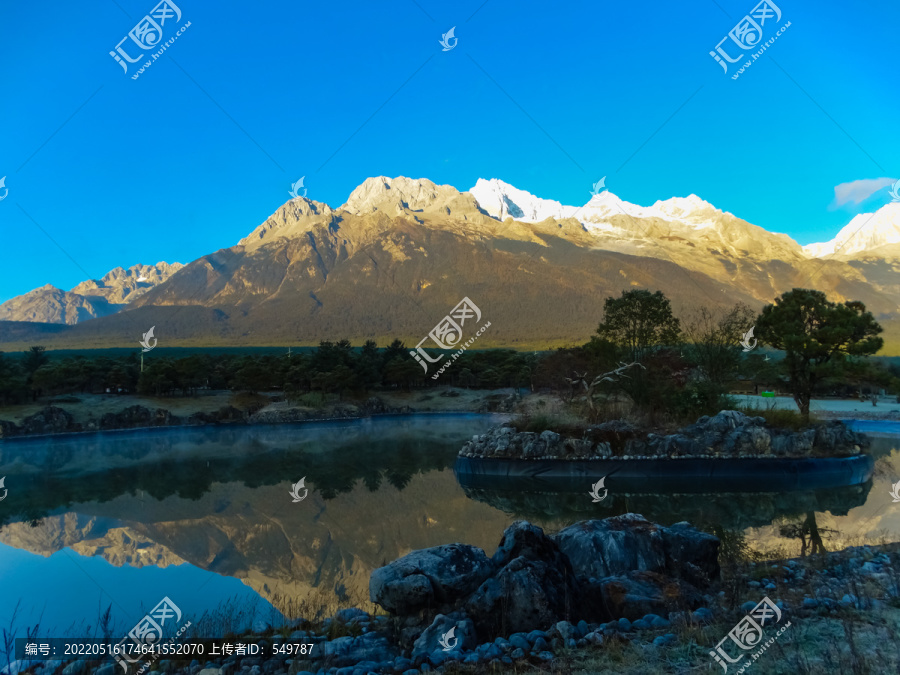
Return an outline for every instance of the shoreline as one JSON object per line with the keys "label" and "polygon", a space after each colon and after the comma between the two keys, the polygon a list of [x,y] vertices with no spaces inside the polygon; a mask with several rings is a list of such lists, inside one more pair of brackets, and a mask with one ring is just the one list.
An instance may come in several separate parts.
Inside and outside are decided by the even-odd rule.
{"label": "shoreline", "polygon": [[[259,427],[324,422],[349,421],[367,419],[410,416],[439,415],[461,416],[468,415],[509,415],[509,412],[474,410],[421,410],[412,409],[402,412],[374,413],[368,415],[312,417],[303,419],[268,421],[259,420],[247,421],[192,423],[187,421],[175,424],[129,427],[117,427],[102,429],[88,429],[42,433],[22,433],[6,437],[0,432],[0,443],[23,440],[133,431],[147,431],[209,427]],[[830,418],[826,421],[857,422],[885,422],[900,421],[900,416],[894,417],[855,418],[837,417]],[[734,459],[755,459],[751,457],[740,457]],[[614,457],[608,459],[621,460],[621,458]],[[8,420],[0,420],[1,424]]]}
{"label": "shoreline", "polygon": [[159,431],[189,429],[208,427],[240,427],[245,428],[299,425],[310,423],[354,421],[398,417],[429,416],[448,416],[491,415],[503,416],[508,413],[496,412],[462,411],[455,410],[445,411],[425,410],[421,411],[411,410],[407,412],[374,413],[369,415],[322,417],[295,420],[275,421],[227,422],[193,423],[186,422],[178,424],[69,431],[38,434],[23,434],[7,437],[0,436],[0,443],[51,438],[65,438],[77,436],[131,432]]}

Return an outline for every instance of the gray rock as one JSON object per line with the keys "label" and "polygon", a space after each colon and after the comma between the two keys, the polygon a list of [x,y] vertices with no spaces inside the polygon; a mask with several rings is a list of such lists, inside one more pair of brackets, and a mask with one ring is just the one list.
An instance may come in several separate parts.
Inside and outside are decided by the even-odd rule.
{"label": "gray rock", "polygon": [[493,558],[494,565],[501,568],[495,575],[485,581],[465,604],[466,614],[473,618],[480,635],[495,635],[502,630],[514,632],[529,631],[538,626],[551,624],[565,618],[567,610],[579,601],[580,593],[571,565],[553,541],[539,528],[521,521],[508,527]]}
{"label": "gray rock", "polygon": [[327,642],[320,643],[313,652],[314,658],[327,658],[329,663],[337,667],[351,666],[361,661],[374,661],[378,662],[397,659],[398,654],[394,645],[389,642],[387,638],[375,633],[367,633],[357,637],[346,636]]}
{"label": "gray rock", "polygon": [[670,611],[681,607],[698,607],[704,602],[698,590],[687,582],[651,572],[631,572],[627,574],[605,578],[584,586],[586,606],[604,608],[613,617],[624,617],[630,620],[639,619],[648,613],[659,614],[666,614]]}
{"label": "gray rock", "polygon": [[515,648],[520,648],[526,650],[531,650],[531,645],[524,633],[515,633],[509,636],[509,640],[510,644]]}
{"label": "gray rock", "polygon": [[369,619],[368,613],[358,608],[345,608],[336,612],[333,618],[338,621],[345,624],[353,620]]}
{"label": "gray rock", "polygon": [[[447,644],[453,647],[445,653],[467,651],[476,648],[477,642],[474,624],[470,619],[456,620],[442,614],[438,614],[430,625],[419,637],[415,642],[411,651],[411,658],[416,659],[431,654],[437,649],[443,651],[443,646],[440,641],[445,635]],[[447,635],[453,629],[453,635]]]}
{"label": "gray rock", "polygon": [[692,613],[693,619],[701,623],[707,623],[711,622],[713,618],[712,613],[707,607],[701,607],[697,609]]}
{"label": "gray rock", "polygon": [[418,610],[440,603],[452,603],[472,593],[493,572],[493,567],[483,551],[477,547],[460,544],[450,544],[413,552],[373,572],[369,583],[371,600],[392,613],[410,614]]}
{"label": "gray rock", "polygon": [[541,630],[533,630],[527,634],[527,638],[530,643],[534,643],[538,638],[542,638],[545,640],[549,639],[548,634]]}
{"label": "gray rock", "polygon": [[563,553],[569,559],[576,574],[585,579],[618,575],[634,571],[664,572],[684,578],[693,584],[702,586],[719,575],[718,555],[719,539],[700,531],[686,523],[678,523],[668,528],[651,523],[641,515],[630,513],[601,520],[581,521],[562,530],[554,538]]}
{"label": "gray rock", "polygon": [[556,632],[565,640],[576,637],[577,633],[577,629],[569,621],[558,621],[554,627]]}

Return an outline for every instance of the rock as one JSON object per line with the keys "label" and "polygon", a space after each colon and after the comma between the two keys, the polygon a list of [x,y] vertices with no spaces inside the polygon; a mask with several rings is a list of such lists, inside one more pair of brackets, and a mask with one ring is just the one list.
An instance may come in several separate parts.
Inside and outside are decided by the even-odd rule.
{"label": "rock", "polygon": [[451,544],[415,551],[373,572],[369,583],[371,600],[392,613],[408,614],[441,603],[452,603],[472,593],[490,574],[494,568],[484,552],[479,548],[462,544]]}
{"label": "rock", "polygon": [[20,426],[10,423],[3,423],[10,426],[4,429],[4,435],[39,435],[82,431],[81,425],[75,422],[71,414],[61,408],[53,406],[47,406],[38,412],[23,419]]}
{"label": "rock", "polygon": [[677,643],[677,638],[675,634],[670,633],[668,634],[658,636],[653,640],[653,644],[659,646],[664,646],[673,645]]}
{"label": "rock", "polygon": [[530,643],[535,643],[539,639],[549,640],[548,634],[541,630],[533,630],[527,634],[527,638]]}
{"label": "rock", "polygon": [[554,627],[557,633],[565,640],[573,638],[577,635],[577,630],[569,621],[558,621]]}
{"label": "rock", "polygon": [[666,560],[665,568],[673,575],[685,579],[697,587],[705,587],[709,582],[718,578],[720,574],[718,559],[720,540],[713,535],[698,530],[686,522],[680,522],[668,527],[661,528]]}
{"label": "rock", "polygon": [[687,523],[679,523],[668,528],[651,523],[639,514],[630,513],[601,520],[581,521],[562,530],[555,536],[555,540],[572,565],[574,572],[582,578],[613,576],[633,571],[667,572],[686,579],[697,586],[704,586],[719,575],[718,555],[719,539],[695,529]]}
{"label": "rock", "polygon": [[700,623],[709,623],[713,620],[712,612],[708,608],[704,607],[700,607],[693,612],[691,616],[696,621]]}
{"label": "rock", "polygon": [[430,625],[419,637],[415,642],[410,655],[414,659],[433,653],[437,649],[443,651],[443,645],[439,641],[453,629],[453,636],[447,636],[447,643],[453,647],[444,653],[457,653],[474,649],[477,645],[474,623],[470,619],[456,620],[442,614],[438,614]]}
{"label": "rock", "polygon": [[541,529],[526,522],[520,521],[508,527],[491,562],[500,570],[485,581],[469,599],[465,605],[467,614],[472,617],[480,634],[487,635],[496,634],[502,630],[516,632],[533,630],[536,626],[547,625],[565,618],[567,610],[579,604],[580,592],[571,566],[554,541],[545,535]]}
{"label": "rock", "polygon": [[392,660],[399,656],[394,645],[390,643],[386,637],[373,633],[367,633],[357,637],[346,636],[330,641],[320,643],[313,652],[314,658],[318,659],[325,658],[329,664],[338,667],[350,666],[361,661],[381,661]]}
{"label": "rock", "polygon": [[[199,671],[197,675],[222,675],[222,668],[204,668]],[[252,673],[252,668],[251,671]]]}
{"label": "rock", "polygon": [[336,612],[333,618],[335,620],[345,624],[354,620],[367,619],[369,618],[369,614],[361,609],[355,608],[345,608]]}
{"label": "rock", "polygon": [[597,578],[638,570],[659,571],[665,569],[664,545],[660,528],[639,515],[631,513],[602,520],[581,521],[562,530],[554,538],[563,554],[568,558],[576,575]]}
{"label": "rock", "polygon": [[139,428],[181,425],[181,419],[173,415],[167,410],[160,408],[153,410],[137,404],[115,413],[106,413],[99,419],[99,428],[103,430],[112,429]]}
{"label": "rock", "polygon": [[62,675],[81,675],[86,669],[86,662],[83,660],[75,660],[64,668],[62,671]]}
{"label": "rock", "polygon": [[530,650],[532,646],[531,645],[524,633],[515,633],[509,636],[509,640],[510,644],[515,648],[520,648],[526,650]]}
{"label": "rock", "polygon": [[602,608],[612,617],[624,617],[631,620],[638,619],[649,613],[664,614],[683,606],[695,608],[702,604],[702,597],[698,590],[686,581],[675,579],[655,572],[631,572],[627,574],[604,578],[584,586],[587,606]]}

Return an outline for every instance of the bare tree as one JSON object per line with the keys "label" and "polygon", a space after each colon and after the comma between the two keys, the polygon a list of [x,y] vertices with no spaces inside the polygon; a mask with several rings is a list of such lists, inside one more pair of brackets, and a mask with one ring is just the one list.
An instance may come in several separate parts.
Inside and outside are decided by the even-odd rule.
{"label": "bare tree", "polygon": [[570,402],[573,398],[580,384],[586,392],[585,396],[591,409],[594,410],[593,399],[596,388],[604,382],[616,382],[621,378],[627,378],[628,376],[624,374],[626,370],[635,366],[645,369],[643,365],[636,361],[628,364],[620,363],[618,368],[595,377],[589,385],[587,382],[587,372],[580,374],[573,372],[573,378],[565,378],[566,382],[570,385]]}
{"label": "bare tree", "polygon": [[700,369],[707,380],[719,386],[725,386],[737,367],[740,358],[739,345],[743,334],[752,327],[756,314],[747,304],[739,303],[727,310],[703,306],[685,323],[684,332],[689,341],[688,350],[692,360]]}

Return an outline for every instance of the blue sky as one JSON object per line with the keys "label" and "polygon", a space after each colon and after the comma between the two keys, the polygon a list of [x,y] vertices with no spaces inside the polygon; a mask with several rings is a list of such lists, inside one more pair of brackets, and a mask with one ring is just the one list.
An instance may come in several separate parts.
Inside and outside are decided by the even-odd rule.
{"label": "blue sky", "polygon": [[[757,225],[789,234],[802,243],[829,239],[860,210],[873,210],[889,200],[885,187],[861,203],[835,207],[835,186],[859,180],[900,177],[896,45],[900,8],[897,3],[779,2],[785,33],[735,81],[708,54],[756,3],[742,0],[644,3],[398,0],[390,3],[207,2],[177,0],[183,18],[164,27],[165,39],[190,20],[190,27],[135,81],[108,55],[157,0],[99,0],[89,4],[3,3],[0,7],[0,172],[10,193],[0,203],[0,302],[46,283],[66,289],[119,265],[190,260],[235,243],[286,201],[291,184],[304,175],[309,197],[338,207],[366,176],[419,176],[467,190],[480,177],[496,177],[543,197],[581,205],[600,176],[619,197],[640,204],[693,193]],[[444,53],[438,40],[454,25],[457,47]]]}

